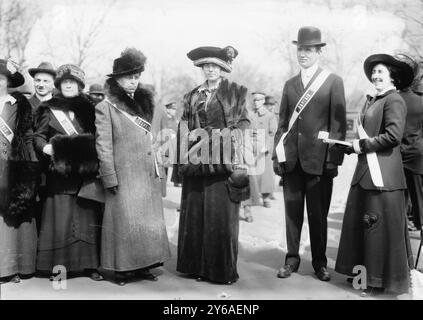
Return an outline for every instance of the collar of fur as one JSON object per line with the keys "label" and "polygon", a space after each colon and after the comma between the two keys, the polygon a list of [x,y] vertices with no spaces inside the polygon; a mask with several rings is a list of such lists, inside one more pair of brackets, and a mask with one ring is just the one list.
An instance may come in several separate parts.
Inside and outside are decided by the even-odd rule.
{"label": "collar of fur", "polygon": [[82,127],[85,132],[95,133],[95,102],[87,95],[81,92],[78,96],[71,98],[66,98],[60,93],[56,95],[51,99],[47,101],[42,103],[39,108],[41,113],[43,109],[50,108],[58,109],[66,111],[73,111],[78,122]]}
{"label": "collar of fur", "polygon": [[28,150],[28,146],[25,138],[30,130],[32,129],[32,108],[30,104],[26,98],[20,92],[14,92],[9,94],[16,99],[17,109],[15,134],[12,143],[12,156],[19,160],[31,160],[30,154],[30,150]]}
{"label": "collar of fur", "polygon": [[139,116],[148,121],[151,122],[153,117],[154,111],[154,107],[153,94],[148,90],[139,86],[136,90],[134,94],[134,99],[130,98],[124,90],[118,84],[114,78],[109,78],[106,82],[106,95],[109,100],[123,110],[134,116]]}

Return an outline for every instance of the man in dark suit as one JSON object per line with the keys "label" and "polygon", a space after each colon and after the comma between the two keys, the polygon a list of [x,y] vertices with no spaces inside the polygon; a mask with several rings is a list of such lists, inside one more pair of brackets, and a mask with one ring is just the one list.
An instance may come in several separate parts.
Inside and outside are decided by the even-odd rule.
{"label": "man in dark suit", "polygon": [[[318,137],[320,131],[328,132],[331,139],[344,140],[346,133],[346,111],[343,81],[340,77],[334,74],[329,74],[320,87],[305,106],[282,143],[285,151],[285,162],[278,160],[277,151],[273,156],[275,173],[282,177],[283,182],[286,222],[287,253],[284,266],[278,271],[278,277],[283,278],[288,277],[299,268],[300,261],[299,250],[299,245],[304,214],[304,204],[306,200],[309,225],[313,267],[318,278],[323,281],[330,281],[330,275],[327,269],[326,249],[327,237],[327,218],[332,193],[333,179],[337,174],[337,167],[343,163],[343,153],[339,148],[324,143]],[[280,109],[278,130],[275,136],[275,146],[280,142],[282,135],[288,131],[290,119],[298,103],[304,94],[323,70],[318,65],[321,49],[326,44],[321,41],[321,31],[314,27],[302,27],[298,33],[298,41],[292,41],[297,47],[297,56],[301,71],[298,75],[288,80],[284,87]]]}
{"label": "man in dark suit", "polygon": [[47,62],[43,62],[36,68],[30,68],[28,71],[33,79],[35,91],[34,95],[29,98],[29,101],[33,109],[33,114],[38,109],[39,105],[43,102],[50,100],[53,96],[54,82],[56,76],[56,72],[51,63]]}

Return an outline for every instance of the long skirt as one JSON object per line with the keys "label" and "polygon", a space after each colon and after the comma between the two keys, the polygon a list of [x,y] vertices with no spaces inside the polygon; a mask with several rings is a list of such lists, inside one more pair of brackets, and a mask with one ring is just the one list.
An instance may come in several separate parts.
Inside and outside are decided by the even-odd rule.
{"label": "long skirt", "polygon": [[95,269],[99,267],[101,216],[101,207],[100,203],[89,200],[79,198],[74,195],[57,194],[46,198],[42,213],[41,228],[39,239],[37,262],[37,270],[52,272],[54,267],[60,265],[64,266],[67,272],[79,272],[85,269]]}
{"label": "long skirt", "polygon": [[409,268],[413,266],[411,250],[406,221],[404,190],[387,191],[365,190],[358,185],[351,187],[347,202],[335,270],[345,275],[354,276],[353,267],[361,265],[366,269],[368,287],[384,288],[389,291],[400,293],[408,292],[410,283]]}
{"label": "long skirt", "polygon": [[208,177],[184,177],[179,225],[177,271],[179,272],[203,277],[214,282],[222,283],[233,282],[238,279],[237,266],[239,223],[239,204],[230,200],[229,193],[226,183],[228,175],[217,175]]}
{"label": "long skirt", "polygon": [[35,219],[28,221],[16,223],[17,222],[10,222],[4,218],[2,213],[0,211],[0,278],[11,276],[16,274],[29,275],[35,272],[37,241],[37,233]]}

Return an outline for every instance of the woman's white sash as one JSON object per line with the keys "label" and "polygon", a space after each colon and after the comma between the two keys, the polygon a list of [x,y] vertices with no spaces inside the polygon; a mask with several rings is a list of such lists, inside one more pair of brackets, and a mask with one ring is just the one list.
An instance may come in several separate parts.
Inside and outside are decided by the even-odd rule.
{"label": "woman's white sash", "polygon": [[[379,162],[377,156],[376,152],[369,152],[371,153],[366,153],[366,156],[372,181],[375,186],[378,187],[384,187],[384,185],[381,171]],[[357,121],[358,134],[360,139],[368,139],[369,137],[365,131],[360,120],[360,116],[359,114]]]}

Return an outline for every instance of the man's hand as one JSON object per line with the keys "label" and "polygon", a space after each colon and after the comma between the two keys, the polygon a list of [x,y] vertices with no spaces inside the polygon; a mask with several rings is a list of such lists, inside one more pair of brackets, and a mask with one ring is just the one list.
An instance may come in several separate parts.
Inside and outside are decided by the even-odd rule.
{"label": "man's hand", "polygon": [[351,146],[347,146],[340,144],[335,145],[340,149],[346,154],[349,155],[355,152],[353,147]]}
{"label": "man's hand", "polygon": [[323,175],[329,177],[333,178],[337,176],[338,174],[338,166],[335,164],[331,163],[327,162],[329,163],[325,163],[325,165]]}
{"label": "man's hand", "polygon": [[283,175],[283,171],[282,164],[279,163],[277,159],[274,159],[273,162],[273,169],[276,175],[281,176]]}
{"label": "man's hand", "polygon": [[112,187],[105,189],[114,195],[118,194],[117,193],[118,187],[116,186]]}

